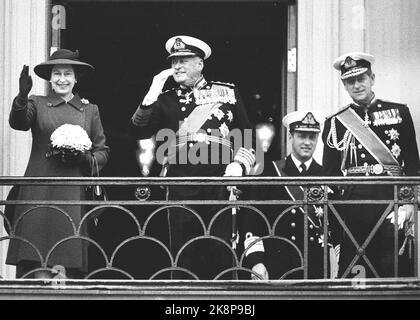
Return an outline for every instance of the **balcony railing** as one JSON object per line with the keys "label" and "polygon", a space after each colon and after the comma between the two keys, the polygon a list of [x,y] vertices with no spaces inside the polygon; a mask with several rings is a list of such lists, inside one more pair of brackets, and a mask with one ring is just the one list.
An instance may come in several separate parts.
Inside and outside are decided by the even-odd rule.
{"label": "balcony railing", "polygon": [[[36,271],[49,270],[55,277],[50,280],[59,285],[61,281],[78,286],[100,285],[120,287],[126,285],[129,290],[139,287],[146,279],[152,287],[160,283],[170,287],[187,284],[195,295],[194,282],[198,280],[206,280],[200,290],[214,282],[207,280],[223,280],[228,291],[245,286],[247,292],[256,289],[269,292],[274,289],[267,282],[250,281],[252,275],[258,276],[246,262],[246,256],[260,240],[275,240],[287,245],[294,250],[298,263],[269,283],[275,283],[278,296],[292,282],[296,284],[300,281],[330,293],[337,289],[334,284],[337,280],[349,287],[357,289],[361,281],[370,288],[378,288],[389,283],[388,289],[398,291],[398,284],[418,289],[418,239],[418,210],[420,177],[278,177],[210,178],[77,178],[1,177],[0,185],[39,186],[86,186],[99,185],[105,187],[110,197],[105,201],[79,200],[1,200],[0,205],[26,206],[21,218],[9,221],[1,210],[10,234],[0,238],[0,241],[13,241],[23,243],[32,250],[39,263],[37,267],[23,275],[22,279],[31,279]],[[241,190],[249,186],[301,186],[305,192],[302,200],[262,200],[239,197],[235,200],[165,200],[165,190],[166,186],[193,186],[205,186],[217,185],[234,186]],[[70,222],[73,232],[44,252],[28,239],[22,238],[19,233],[19,224],[32,212],[44,208],[52,209]],[[391,279],[383,280],[367,256],[365,250],[390,212],[394,212],[393,267]],[[353,233],[340,213],[342,205],[372,204],[383,205],[384,209],[367,238],[360,242],[354,238]],[[411,238],[415,246],[410,249],[412,270],[408,278],[398,278],[401,240],[398,235],[398,208],[407,204],[414,205],[414,213]],[[88,270],[76,279],[69,277],[57,261],[52,264],[53,257],[68,243],[80,240],[88,250]],[[330,228],[333,220],[335,226],[353,242],[357,254],[340,277],[353,279],[339,280],[331,279],[334,267],[331,255],[338,242],[334,243]],[[198,227],[199,232],[186,239],[175,252],[171,247],[166,229],[168,225],[167,214],[175,209],[191,216]],[[311,254],[311,219],[308,209],[314,206],[322,208],[321,222],[322,274],[319,280],[307,280],[311,277],[308,265]],[[343,200],[338,197],[330,197],[329,189],[366,185],[373,187],[388,186],[394,191],[392,199]],[[296,244],[294,240],[275,233],[283,218],[286,213],[302,207],[303,227],[303,246]],[[265,232],[245,247],[243,243],[244,231],[242,217],[250,213],[266,227]],[[359,261],[364,261],[372,275],[380,280],[361,280],[362,276],[351,276]],[[40,284],[39,280],[24,280],[0,279],[0,287],[7,288],[13,283],[20,288],[30,288],[24,285]],[[75,223],[63,207],[83,206],[86,212],[79,223]],[[231,224],[232,237],[227,239],[216,234],[217,226],[227,221]],[[275,219],[269,220],[261,208],[281,206],[282,210]],[[203,277],[194,267],[206,265],[213,272]],[[198,211],[207,207],[217,208],[211,216],[204,216]],[[105,234],[97,233],[103,217],[108,217],[108,226],[102,230]],[[114,198],[111,191],[126,187],[127,193],[119,192]],[[216,253],[206,258],[210,246],[217,247]],[[197,252],[203,261],[196,264]]]}

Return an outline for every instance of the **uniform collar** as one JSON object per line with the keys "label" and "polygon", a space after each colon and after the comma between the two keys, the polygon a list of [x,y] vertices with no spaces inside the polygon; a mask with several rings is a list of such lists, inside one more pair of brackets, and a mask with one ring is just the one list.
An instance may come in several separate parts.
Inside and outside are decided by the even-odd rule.
{"label": "uniform collar", "polygon": [[[301,166],[300,168],[302,162],[299,160],[291,153],[291,158],[294,163],[296,167],[299,171],[300,173],[302,170]],[[312,156],[308,161],[304,162],[305,165],[307,169],[307,171],[312,163],[313,159]]]}
{"label": "uniform collar", "polygon": [[207,85],[207,81],[205,79],[203,75],[195,82],[195,83],[193,87],[188,87],[181,85],[180,84],[180,88],[184,90],[191,91],[194,89],[198,89],[199,90],[206,86]]}
{"label": "uniform collar", "polygon": [[374,105],[376,102],[376,97],[374,92],[371,100],[367,105],[365,105],[361,104],[354,101],[353,100],[353,105],[357,106],[358,107],[365,107],[369,108],[369,106]]}
{"label": "uniform collar", "polygon": [[[48,106],[53,107],[57,107],[61,105],[66,103],[64,99],[53,91],[52,91],[48,94],[47,98],[49,102],[48,101]],[[82,109],[83,104],[78,94],[75,94],[71,100],[67,102],[68,104],[72,106],[78,110]]]}
{"label": "uniform collar", "polygon": [[194,88],[199,90],[206,86],[207,85],[207,81],[205,80],[204,76],[201,76],[201,78],[197,80],[197,81],[194,86]]}

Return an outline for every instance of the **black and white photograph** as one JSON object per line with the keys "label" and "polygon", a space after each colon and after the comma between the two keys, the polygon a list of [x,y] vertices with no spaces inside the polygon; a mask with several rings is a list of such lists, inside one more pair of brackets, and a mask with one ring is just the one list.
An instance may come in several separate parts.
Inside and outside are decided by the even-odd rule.
{"label": "black and white photograph", "polygon": [[0,300],[160,300],[159,304],[148,305],[155,318],[263,318],[262,300],[381,300],[420,299],[419,223],[420,175],[420,2],[416,0],[12,0],[0,0],[0,250]]}

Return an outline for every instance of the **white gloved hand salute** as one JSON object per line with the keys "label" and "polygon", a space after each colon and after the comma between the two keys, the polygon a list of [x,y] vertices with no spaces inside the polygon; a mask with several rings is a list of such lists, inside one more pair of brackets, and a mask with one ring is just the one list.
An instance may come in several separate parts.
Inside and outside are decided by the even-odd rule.
{"label": "white gloved hand salute", "polygon": [[142,105],[146,106],[150,105],[155,102],[161,93],[165,83],[169,77],[173,75],[174,73],[174,69],[170,68],[165,70],[154,76],[153,80],[148,92],[143,100]]}

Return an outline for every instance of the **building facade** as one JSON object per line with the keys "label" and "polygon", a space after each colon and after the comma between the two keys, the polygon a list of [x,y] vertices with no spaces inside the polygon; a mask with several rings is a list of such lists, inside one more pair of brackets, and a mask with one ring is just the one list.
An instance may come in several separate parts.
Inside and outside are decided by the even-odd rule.
{"label": "building facade", "polygon": [[[375,93],[379,98],[408,104],[415,124],[420,122],[420,83],[419,79],[420,69],[420,29],[418,25],[420,18],[420,2],[415,0],[298,0],[289,2],[289,52],[296,48],[297,61],[292,56],[288,63],[296,63],[296,69],[289,68],[287,76],[287,103],[282,104],[282,114],[297,109],[320,111],[325,115],[333,112],[348,102],[348,97],[340,81],[338,72],[332,68],[332,61],[343,53],[353,51],[365,51],[375,55],[377,63],[373,66],[376,77]],[[52,46],[57,19],[53,10],[54,4],[47,0],[0,0],[0,114],[1,122],[0,139],[1,143],[0,164],[0,172],[2,176],[23,176],[29,156],[31,145],[31,133],[12,130],[7,122],[12,100],[18,91],[18,77],[23,64],[32,67],[46,59]],[[7,243],[3,240],[0,244],[0,274],[13,278],[14,270],[4,265]],[[45,82],[34,76],[34,86],[31,93],[44,94],[47,90]],[[1,187],[0,196],[4,199],[10,187]],[[417,140],[420,144],[420,130],[417,128]],[[0,228],[0,237],[5,235],[5,231]]]}

